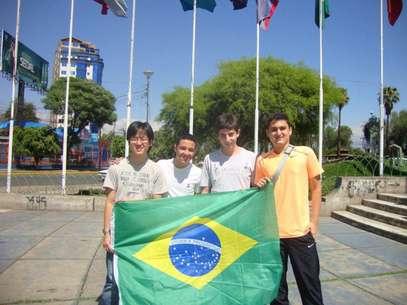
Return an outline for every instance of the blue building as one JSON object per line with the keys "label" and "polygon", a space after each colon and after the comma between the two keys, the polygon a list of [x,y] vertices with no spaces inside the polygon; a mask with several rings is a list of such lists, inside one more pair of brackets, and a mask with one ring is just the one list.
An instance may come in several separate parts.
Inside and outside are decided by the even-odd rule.
{"label": "blue building", "polygon": [[[94,44],[72,37],[71,56],[71,71],[70,76],[93,81],[99,85],[102,85],[102,79],[104,64],[103,60],[100,56],[99,49],[98,50]],[[85,129],[81,135],[81,144],[74,148],[75,154],[79,156],[79,160],[85,158],[93,163],[100,158],[99,130],[95,124],[90,123]],[[53,80],[63,77],[67,77],[68,73],[68,54],[69,38],[64,38],[59,41],[55,54],[53,69]],[[51,120],[51,126],[57,128],[63,128],[64,116],[51,113],[50,122]],[[103,155],[103,148],[101,152]]]}
{"label": "blue building", "polygon": [[[71,56],[71,76],[83,79],[91,80],[100,85],[102,84],[102,79],[104,64],[103,60],[100,56],[99,51],[96,46],[90,43],[73,37],[72,39]],[[53,69],[53,80],[63,77],[67,77],[68,73],[68,69],[67,65],[68,61],[68,54],[69,38],[64,38],[59,41],[55,54]],[[63,115],[56,115],[52,113],[50,119],[52,127],[63,127]]]}
{"label": "blue building", "polygon": [[[71,59],[71,75],[78,78],[92,80],[101,86],[104,65],[103,60],[100,56],[99,51],[96,46],[88,42],[76,38],[72,38]],[[63,38],[58,44],[55,54],[53,73],[53,79],[55,80],[61,77],[66,77],[68,73],[67,67],[69,38]]]}

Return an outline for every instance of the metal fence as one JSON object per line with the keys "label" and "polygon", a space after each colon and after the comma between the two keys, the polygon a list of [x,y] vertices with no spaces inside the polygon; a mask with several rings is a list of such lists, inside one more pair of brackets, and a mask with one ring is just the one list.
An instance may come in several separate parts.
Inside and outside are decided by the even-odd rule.
{"label": "metal fence", "polygon": [[[30,194],[62,194],[61,182],[62,180],[62,175],[61,171],[27,171],[17,170],[12,171],[11,186],[11,193]],[[99,175],[97,171],[68,171],[66,178],[66,194],[82,194],[86,195],[102,193],[103,177]],[[6,192],[6,184],[7,176],[4,170],[0,175],[0,192]]]}
{"label": "metal fence", "polygon": [[[323,165],[324,171],[322,182],[323,190],[323,194],[325,195],[335,188],[339,180],[338,177],[349,176],[367,176],[365,177],[379,176],[379,160],[376,155],[364,153],[358,154],[350,154],[337,157],[338,156],[332,156],[329,158],[325,158],[325,161]],[[407,159],[402,158],[384,157],[384,176],[407,176]]]}

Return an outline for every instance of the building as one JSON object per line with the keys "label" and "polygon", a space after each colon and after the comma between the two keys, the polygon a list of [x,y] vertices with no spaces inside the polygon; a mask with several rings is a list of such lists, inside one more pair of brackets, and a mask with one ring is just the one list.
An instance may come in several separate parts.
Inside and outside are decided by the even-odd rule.
{"label": "building", "polygon": [[[93,44],[73,37],[71,49],[71,71],[70,76],[93,81],[99,85],[102,85],[102,79],[104,64],[103,60],[100,56],[99,49]],[[106,147],[100,146],[99,139],[99,130],[96,125],[91,123],[80,133],[81,143],[71,149],[68,154],[74,159],[78,166],[82,163],[87,166],[92,165],[99,165],[101,160],[103,166],[108,157],[106,151]],[[64,38],[59,41],[55,54],[53,69],[53,82],[59,78],[68,76],[68,54],[69,38]],[[57,132],[62,130],[64,122],[64,115],[58,115],[51,113],[50,120],[52,127],[57,128]]]}
{"label": "building", "polygon": [[[104,65],[103,60],[100,56],[99,51],[96,46],[88,42],[76,38],[72,38],[71,57],[71,76],[83,79],[91,80],[100,85],[101,85]],[[55,54],[53,69],[53,81],[61,77],[66,77],[68,74],[68,70],[67,66],[68,62],[68,54],[69,38],[64,38],[59,41]],[[51,125],[54,127],[63,127],[63,115],[56,115],[51,113]]]}

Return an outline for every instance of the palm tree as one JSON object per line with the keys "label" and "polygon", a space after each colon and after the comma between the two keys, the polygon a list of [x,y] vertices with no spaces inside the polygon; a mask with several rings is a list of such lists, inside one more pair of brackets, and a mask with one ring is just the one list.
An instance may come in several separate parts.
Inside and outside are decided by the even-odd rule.
{"label": "palm tree", "polygon": [[340,100],[336,102],[336,104],[338,107],[338,120],[337,139],[337,156],[341,155],[340,154],[340,139],[341,121],[341,112],[343,107],[348,103],[349,99],[347,92],[348,91],[344,88],[340,88],[340,89],[342,92],[342,96]]}
{"label": "palm tree", "polygon": [[[390,115],[392,111],[394,104],[398,102],[400,98],[399,95],[397,88],[388,86],[383,88],[383,95],[384,105],[386,117],[386,132],[385,136],[386,142],[386,148],[388,148],[389,142],[389,123]],[[379,100],[380,102],[380,98],[379,96]]]}

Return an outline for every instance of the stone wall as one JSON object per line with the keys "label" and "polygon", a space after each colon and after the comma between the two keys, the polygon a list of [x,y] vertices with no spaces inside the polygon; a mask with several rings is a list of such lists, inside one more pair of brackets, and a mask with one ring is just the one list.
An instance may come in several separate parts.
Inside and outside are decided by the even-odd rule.
{"label": "stone wall", "polygon": [[338,179],[337,188],[324,197],[321,207],[321,216],[330,216],[331,212],[335,210],[345,210],[347,205],[361,204],[363,198],[371,199],[376,198],[377,193],[397,193],[395,194],[407,193],[407,177],[390,177],[387,176],[383,177],[339,177]]}
{"label": "stone wall", "polygon": [[0,209],[16,209],[39,210],[73,210],[88,211],[103,210],[104,206],[105,196],[76,196],[70,195],[66,196],[60,195],[34,194],[30,194],[2,193],[0,201]]}

